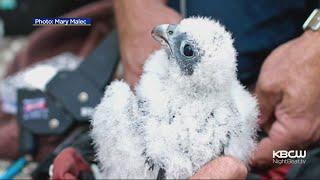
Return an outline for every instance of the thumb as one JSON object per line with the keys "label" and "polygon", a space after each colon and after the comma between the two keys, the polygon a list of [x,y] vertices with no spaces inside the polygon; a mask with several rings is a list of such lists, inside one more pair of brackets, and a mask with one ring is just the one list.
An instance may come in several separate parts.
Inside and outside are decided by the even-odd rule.
{"label": "thumb", "polygon": [[72,174],[71,173],[68,173],[64,174],[63,178],[60,179],[69,180],[75,180],[78,178],[76,177]]}
{"label": "thumb", "polygon": [[284,150],[288,150],[294,148],[296,144],[295,140],[291,138],[290,137],[289,133],[285,127],[277,121],[275,121],[272,125],[268,137],[262,139],[257,146],[256,150],[255,150],[251,160],[251,165],[255,167],[260,167],[258,168],[272,166],[273,160],[273,151]]}
{"label": "thumb", "polygon": [[191,179],[245,179],[247,175],[247,169],[246,167],[241,161],[234,158],[230,156],[223,156],[218,158],[217,158],[203,166],[197,173],[190,178]]}

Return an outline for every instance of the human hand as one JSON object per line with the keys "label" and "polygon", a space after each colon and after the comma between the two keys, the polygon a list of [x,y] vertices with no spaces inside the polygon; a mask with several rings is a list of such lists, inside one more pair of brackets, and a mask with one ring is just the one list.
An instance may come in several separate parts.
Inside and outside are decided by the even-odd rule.
{"label": "human hand", "polygon": [[264,130],[268,133],[268,137],[262,139],[258,145],[253,157],[252,165],[260,167],[270,165],[272,161],[272,155],[273,151],[282,150],[288,150],[303,149],[316,142],[320,139],[320,33],[316,32],[306,31],[303,35],[282,45],[272,52],[263,64],[259,78],[255,90],[261,110],[261,114],[259,119],[259,123]]}
{"label": "human hand", "polygon": [[193,176],[189,179],[245,179],[247,175],[247,169],[245,165],[240,161],[230,156],[224,156],[216,159],[208,163],[203,167]]}
{"label": "human hand", "polygon": [[119,35],[121,56],[124,69],[125,80],[132,86],[137,82],[142,72],[142,68],[145,61],[150,54],[155,50],[159,48],[159,45],[153,40],[151,36],[151,32],[154,26],[165,23],[169,24],[176,23],[180,21],[180,15],[172,9],[165,5],[164,1],[154,0],[118,0],[114,2],[116,17],[117,24]]}
{"label": "human hand", "polygon": [[79,176],[81,172],[89,172],[91,171],[90,167],[77,151],[75,148],[70,147],[65,149],[61,152],[59,154],[55,159],[53,165],[53,174],[52,179],[78,179]]}

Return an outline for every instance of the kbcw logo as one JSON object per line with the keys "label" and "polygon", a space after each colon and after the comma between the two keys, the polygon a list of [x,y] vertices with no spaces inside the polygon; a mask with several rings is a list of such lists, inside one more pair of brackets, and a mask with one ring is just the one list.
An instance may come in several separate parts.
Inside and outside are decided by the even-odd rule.
{"label": "kbcw logo", "polygon": [[283,150],[279,150],[277,151],[273,151],[273,156],[274,160],[276,158],[289,158],[293,159],[300,158],[305,158],[306,156],[306,150],[289,150],[291,151]]}

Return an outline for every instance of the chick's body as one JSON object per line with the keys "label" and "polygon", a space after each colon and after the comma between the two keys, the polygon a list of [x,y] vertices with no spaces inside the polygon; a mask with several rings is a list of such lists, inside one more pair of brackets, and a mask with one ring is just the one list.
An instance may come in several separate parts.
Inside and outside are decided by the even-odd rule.
{"label": "chick's body", "polygon": [[[236,63],[234,50],[231,37],[220,24],[212,20],[201,18],[184,19],[177,27],[166,26],[165,30],[174,30],[173,37],[163,37],[162,32],[155,32],[165,40],[164,48],[152,54],[145,64],[143,74],[133,93],[125,82],[119,81],[113,82],[107,89],[104,97],[94,113],[92,124],[92,134],[97,150],[97,156],[107,178],[157,178],[160,168],[165,170],[165,178],[187,178],[191,176],[203,165],[216,157],[223,155],[232,155],[247,164],[250,152],[254,149],[254,140],[257,112],[255,99],[241,86],[236,77],[235,69]],[[201,32],[192,30],[203,26],[208,27]],[[190,48],[185,46],[192,46],[190,54]],[[178,50],[182,55],[176,54]]]}

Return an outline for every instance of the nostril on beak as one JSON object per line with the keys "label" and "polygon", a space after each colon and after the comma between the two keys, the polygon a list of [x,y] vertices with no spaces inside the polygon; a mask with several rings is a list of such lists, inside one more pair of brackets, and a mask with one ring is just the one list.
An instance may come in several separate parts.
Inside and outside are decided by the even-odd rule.
{"label": "nostril on beak", "polygon": [[153,28],[153,30],[151,32],[152,36],[158,41],[159,41],[159,39],[167,40],[167,29],[169,25],[167,24],[161,24],[163,25],[159,25]]}
{"label": "nostril on beak", "polygon": [[151,35],[154,36],[155,36],[155,28],[153,28],[151,32]]}

